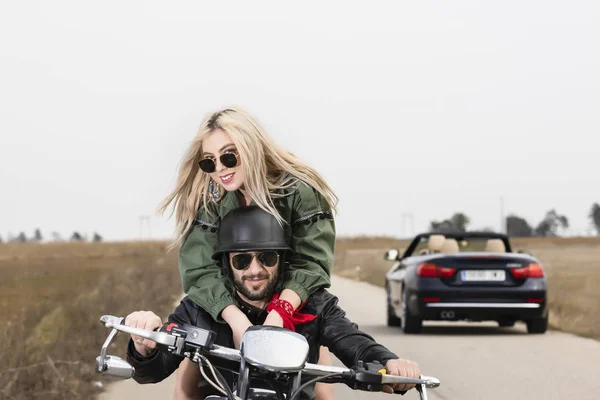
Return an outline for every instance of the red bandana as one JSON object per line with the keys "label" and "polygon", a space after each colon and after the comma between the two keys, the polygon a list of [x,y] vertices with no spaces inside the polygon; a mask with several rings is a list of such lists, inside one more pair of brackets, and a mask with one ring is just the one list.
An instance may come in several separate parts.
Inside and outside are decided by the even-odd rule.
{"label": "red bandana", "polygon": [[293,306],[287,301],[279,299],[279,294],[274,294],[272,300],[268,305],[266,310],[269,312],[273,310],[277,311],[283,319],[283,327],[290,330],[295,331],[295,325],[302,324],[313,320],[318,316],[307,314],[302,314],[298,312],[307,303],[301,304],[296,311],[293,310]]}

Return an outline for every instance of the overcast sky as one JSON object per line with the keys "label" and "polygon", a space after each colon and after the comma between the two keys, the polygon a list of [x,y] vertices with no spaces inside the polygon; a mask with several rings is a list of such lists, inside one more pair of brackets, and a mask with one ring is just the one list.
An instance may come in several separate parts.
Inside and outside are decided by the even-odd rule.
{"label": "overcast sky", "polygon": [[[320,170],[341,198],[337,226],[339,235],[369,234],[408,235],[427,229],[431,219],[443,219],[460,210],[472,218],[471,228],[500,228],[502,196],[505,214],[516,213],[536,225],[551,207],[570,218],[572,233],[584,234],[589,226],[587,215],[592,202],[600,202],[600,23],[600,7],[595,1],[451,1],[348,1],[308,2],[254,1],[198,2],[112,1],[50,1],[2,1],[0,9],[0,237],[24,231],[29,237],[38,226],[43,234],[99,231],[108,241],[140,237],[140,215],[151,215],[151,237],[166,238],[172,234],[174,221],[156,215],[157,205],[174,185],[178,164],[206,112],[234,104],[254,112],[275,139]],[[402,214],[413,214],[414,228],[402,224]]]}

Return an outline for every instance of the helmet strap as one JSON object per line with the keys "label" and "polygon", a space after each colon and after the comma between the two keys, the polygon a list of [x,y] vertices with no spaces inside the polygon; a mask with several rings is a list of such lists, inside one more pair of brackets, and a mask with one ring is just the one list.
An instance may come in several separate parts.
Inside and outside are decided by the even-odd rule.
{"label": "helmet strap", "polygon": [[229,254],[230,253],[226,252],[222,254],[222,262],[221,260],[222,265],[221,266],[223,275],[224,275],[229,278],[232,283],[233,283],[233,275],[232,268],[230,265],[229,258]]}

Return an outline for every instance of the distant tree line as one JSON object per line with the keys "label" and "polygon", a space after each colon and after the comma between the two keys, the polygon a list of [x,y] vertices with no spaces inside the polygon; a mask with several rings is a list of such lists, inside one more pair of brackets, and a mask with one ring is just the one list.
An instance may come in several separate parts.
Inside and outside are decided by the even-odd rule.
{"label": "distant tree line", "polygon": [[[44,239],[40,229],[37,227],[31,237],[27,237],[27,235],[23,232],[21,232],[16,236],[13,237],[10,233],[6,239],[6,240],[0,236],[0,243],[40,243],[44,242]],[[101,242],[103,239],[101,235],[96,232],[94,232],[88,240],[88,235],[86,234],[83,235],[76,231],[69,237],[68,241],[83,242]],[[67,241],[59,233],[55,232],[51,232],[51,241],[57,242],[62,241]]]}
{"label": "distant tree line", "polygon": [[[523,218],[513,214],[507,216],[505,222],[507,235],[515,237],[550,236],[558,236],[561,229],[565,230],[569,228],[569,221],[567,217],[558,213],[554,208],[547,212],[542,220],[536,225],[532,226]],[[466,232],[467,227],[470,223],[469,217],[463,213],[459,212],[453,215],[448,219],[440,221],[435,220],[430,222],[430,231],[447,232]],[[589,211],[588,216],[596,232],[600,237],[600,204],[594,203]],[[489,228],[485,228],[484,231],[493,231]]]}
{"label": "distant tree line", "polygon": [[543,219],[534,227],[529,225],[529,224],[525,219],[515,215],[509,215],[506,219],[506,231],[509,236],[520,237],[543,236],[558,236],[559,229],[567,229],[569,226],[569,222],[567,217],[559,214],[553,209],[548,211]]}
{"label": "distant tree line", "polygon": [[449,218],[442,221],[430,221],[430,231],[447,232],[449,233],[454,232],[465,232],[467,229],[467,227],[470,223],[470,219],[465,214],[458,212],[460,213],[456,213]]}

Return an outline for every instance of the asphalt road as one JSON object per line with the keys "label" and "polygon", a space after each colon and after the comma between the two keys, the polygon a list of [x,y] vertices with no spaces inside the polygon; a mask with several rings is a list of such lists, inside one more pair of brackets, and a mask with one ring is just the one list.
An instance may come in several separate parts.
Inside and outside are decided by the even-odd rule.
{"label": "asphalt road", "polygon": [[[429,390],[429,399],[456,400],[482,400],[531,399],[556,400],[560,399],[595,400],[600,399],[600,342],[550,330],[545,335],[528,335],[524,325],[517,324],[514,328],[498,328],[495,323],[425,323],[423,333],[416,335],[405,335],[397,328],[390,328],[385,325],[385,294],[382,288],[341,278],[335,276],[331,291],[340,298],[340,305],[347,311],[349,318],[358,323],[360,327],[400,356],[417,362],[423,374],[438,377],[442,383],[440,388]],[[174,375],[165,381],[154,385],[138,385],[132,380],[111,384],[100,400],[109,400],[139,398],[147,400],[172,398]],[[335,399],[391,399],[390,394],[353,391],[344,385],[335,385]],[[397,399],[419,399],[418,392],[412,391]]]}

